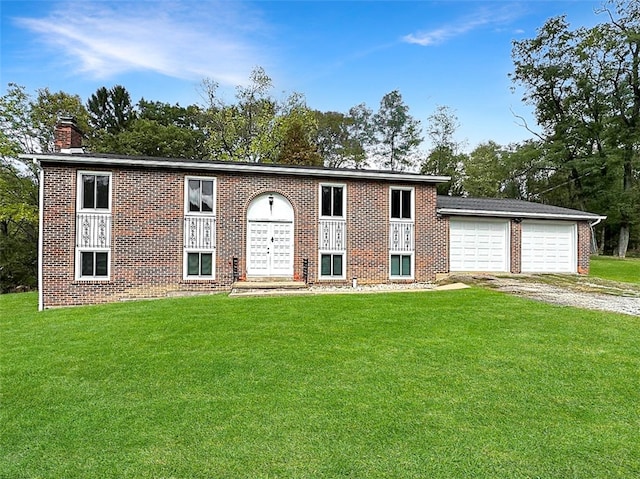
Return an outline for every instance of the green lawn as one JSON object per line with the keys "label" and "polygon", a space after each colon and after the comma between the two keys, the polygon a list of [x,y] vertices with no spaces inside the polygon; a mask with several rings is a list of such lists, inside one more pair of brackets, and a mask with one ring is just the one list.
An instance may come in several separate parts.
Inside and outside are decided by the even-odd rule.
{"label": "green lawn", "polygon": [[234,298],[218,295],[37,312],[34,294],[0,296],[1,427],[0,478],[497,478],[625,478],[640,477],[640,322],[636,317],[552,306],[485,290],[469,289],[461,291],[292,297]]}
{"label": "green lawn", "polygon": [[640,258],[631,258],[621,259],[616,257],[606,256],[592,256],[590,266],[590,276],[611,280],[625,282],[640,284]]}

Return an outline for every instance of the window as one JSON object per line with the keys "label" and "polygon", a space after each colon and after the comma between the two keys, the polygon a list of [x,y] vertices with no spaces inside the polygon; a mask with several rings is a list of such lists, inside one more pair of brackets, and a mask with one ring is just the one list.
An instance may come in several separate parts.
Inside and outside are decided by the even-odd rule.
{"label": "window", "polygon": [[183,280],[215,280],[216,246],[216,177],[185,177],[184,193],[183,254]]}
{"label": "window", "polygon": [[321,217],[344,217],[344,185],[321,185]]}
{"label": "window", "polygon": [[201,179],[193,178],[187,180],[187,184],[188,204],[187,211],[191,213],[199,213],[212,214],[214,211],[214,183],[213,179]]}
{"label": "window", "polygon": [[81,210],[109,210],[110,206],[110,174],[100,173],[80,173],[79,176],[80,183],[79,206]]}
{"label": "window", "polygon": [[344,254],[321,254],[320,273],[321,277],[325,277],[344,278],[343,262],[344,258]]}
{"label": "window", "polygon": [[412,255],[401,255],[391,254],[391,277],[412,277]]}
{"label": "window", "polygon": [[413,189],[391,189],[391,219],[412,219],[413,216],[412,211],[413,210],[412,203],[412,197]]}
{"label": "window", "polygon": [[109,273],[109,253],[106,251],[81,251],[79,254],[79,270],[80,272],[79,279],[108,279]]}
{"label": "window", "polygon": [[75,250],[75,280],[97,280],[108,281],[110,276],[112,216],[111,212],[112,172],[78,171],[76,185]]}
{"label": "window", "polygon": [[209,252],[189,252],[187,254],[186,265],[187,277],[196,277],[213,278],[213,253]]}

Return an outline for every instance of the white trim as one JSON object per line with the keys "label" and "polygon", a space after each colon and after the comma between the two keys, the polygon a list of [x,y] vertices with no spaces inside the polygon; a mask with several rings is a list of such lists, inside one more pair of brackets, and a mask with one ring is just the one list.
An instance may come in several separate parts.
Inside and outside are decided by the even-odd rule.
{"label": "white trim", "polygon": [[602,216],[571,214],[535,213],[512,211],[507,212],[503,211],[474,210],[447,208],[438,208],[437,213],[442,215],[461,216],[482,216],[489,217],[512,218],[558,219],[579,221],[583,220],[586,221],[597,219],[601,220],[606,219],[606,216]]}
{"label": "white trim", "polygon": [[38,237],[38,310],[41,311],[44,309],[43,286],[43,266],[44,226],[44,170],[41,166],[38,161],[34,159],[33,162],[39,169],[39,214]]}
{"label": "white trim", "polygon": [[[346,251],[328,251],[324,250],[318,252],[318,281],[345,280],[346,280],[346,265]],[[342,264],[342,275],[322,275],[322,255],[328,255],[335,256],[339,255],[343,257]]]}
{"label": "white trim", "polygon": [[287,174],[297,176],[348,178],[363,178],[393,181],[404,181],[418,183],[443,183],[450,180],[450,176],[436,176],[405,173],[391,173],[387,171],[371,170],[332,169],[284,166],[267,166],[262,164],[250,163],[244,164],[200,161],[200,162],[184,160],[157,160],[133,157],[115,158],[105,158],[88,156],[60,155],[45,155],[23,154],[18,158],[39,160],[43,162],[70,163],[87,165],[120,166],[137,166],[158,168],[181,169],[227,172],[252,172],[278,175]]}
{"label": "white trim", "polygon": [[[213,249],[189,249],[183,248],[183,280],[188,281],[211,281],[216,279],[216,267],[217,257],[215,248]],[[212,274],[208,276],[206,275],[188,275],[188,253],[211,254],[212,256]],[[199,267],[202,265],[199,261]]]}
{"label": "white trim", "polygon": [[[390,251],[388,259],[389,271],[389,279],[394,280],[413,280],[415,277],[415,251],[409,252],[402,252]],[[411,275],[392,275],[391,256],[410,256],[411,271]],[[402,267],[402,259],[400,262],[400,267]]]}
{"label": "white trim", "polygon": [[[347,187],[346,183],[342,183],[320,182],[318,185],[318,215],[319,219],[323,220],[340,219],[346,220],[347,204]],[[342,206],[342,216],[334,216],[332,215],[328,216],[322,215],[322,189],[324,186],[331,187],[341,187],[343,191]]]}
{"label": "white trim", "polygon": [[[82,248],[76,247],[75,260],[76,260],[75,269],[75,281],[83,282],[87,281],[98,282],[109,282],[111,279],[111,264],[112,256],[110,248]],[[89,253],[87,252],[96,253],[107,253],[107,276],[82,276],[82,270],[81,257],[82,253]]]}
{"label": "white trim", "polygon": [[[185,216],[216,216],[217,208],[217,177],[212,177],[185,175],[184,182],[184,202],[183,200],[184,208],[184,212]],[[189,180],[209,181],[213,181],[213,204],[211,212],[194,212],[190,211],[188,206],[189,202],[189,198],[188,185]]]}
{"label": "white trim", "polygon": [[[246,229],[246,245],[245,249],[246,265],[246,277],[292,277],[294,273],[295,249],[295,210],[289,199],[280,193],[273,191],[266,191],[252,198],[247,207],[245,219]],[[266,225],[267,231],[273,233],[274,226],[285,227],[290,227],[290,235],[288,249],[290,264],[286,271],[273,267],[272,245],[267,245],[267,266],[266,271],[256,270],[255,265],[251,260],[254,246],[252,234],[252,225],[259,224]],[[271,197],[273,203],[267,203]]]}
{"label": "white trim", "polygon": [[[77,239],[79,225],[78,218],[80,214],[85,213],[100,215],[111,218],[112,217],[113,193],[113,176],[111,171],[78,170],[76,173],[76,212],[75,227],[76,231],[75,248],[75,270],[74,275],[75,281],[83,282],[87,281],[108,282],[111,280],[111,268],[112,254],[111,247],[79,247]],[[84,208],[83,205],[84,192],[82,179],[82,175],[103,176],[109,177],[108,200],[108,208]],[[81,258],[82,254],[87,252],[103,252],[107,253],[107,276],[83,276]],[[108,229],[109,239],[108,244],[111,245],[111,228]]]}
{"label": "white trim", "polygon": [[[108,171],[101,171],[79,170],[78,169],[76,179],[76,213],[96,213],[111,214],[112,208],[112,187],[113,181],[112,172]],[[109,186],[108,199],[109,203],[108,208],[83,208],[83,202],[84,194],[83,183],[81,180],[83,175],[102,176],[109,176]]]}
{"label": "white trim", "polygon": [[[388,213],[390,221],[395,222],[415,222],[415,187],[405,186],[389,186],[389,208]],[[392,218],[392,191],[411,191],[411,218]],[[400,206],[402,213],[402,203]]]}

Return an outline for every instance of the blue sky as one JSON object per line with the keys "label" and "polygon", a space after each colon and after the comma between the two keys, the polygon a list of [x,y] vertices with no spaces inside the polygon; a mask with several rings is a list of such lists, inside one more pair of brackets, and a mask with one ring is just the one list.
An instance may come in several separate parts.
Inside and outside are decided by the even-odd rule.
{"label": "blue sky", "polygon": [[511,41],[532,37],[548,17],[566,14],[572,27],[591,26],[602,19],[593,13],[602,3],[598,1],[350,1],[186,1],[1,1],[1,91],[4,95],[9,81],[23,85],[31,92],[41,87],[79,95],[84,101],[101,86],[125,85],[135,103],[141,98],[183,105],[203,102],[197,87],[204,77],[219,81],[228,100],[233,100],[233,86],[246,82],[253,67],[261,65],[273,79],[276,98],[295,91],[305,95],[309,108],[344,112],[362,102],[376,111],[383,94],[399,89],[412,115],[424,124],[439,104],[453,108],[461,124],[456,139],[467,142],[467,151],[487,139],[503,144],[531,137],[516,121],[512,111],[529,118],[531,109],[520,101],[521,93],[512,93],[508,73],[512,70]]}

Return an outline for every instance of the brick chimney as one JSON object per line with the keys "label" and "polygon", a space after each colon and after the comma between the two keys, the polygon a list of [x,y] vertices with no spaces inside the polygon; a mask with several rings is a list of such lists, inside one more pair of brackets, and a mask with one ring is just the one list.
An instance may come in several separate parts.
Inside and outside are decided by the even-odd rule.
{"label": "brick chimney", "polygon": [[85,151],[82,147],[82,138],[83,134],[77,125],[75,118],[67,115],[59,117],[58,121],[55,127],[54,135],[55,143],[55,152],[66,153],[82,153]]}

